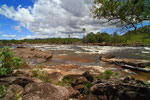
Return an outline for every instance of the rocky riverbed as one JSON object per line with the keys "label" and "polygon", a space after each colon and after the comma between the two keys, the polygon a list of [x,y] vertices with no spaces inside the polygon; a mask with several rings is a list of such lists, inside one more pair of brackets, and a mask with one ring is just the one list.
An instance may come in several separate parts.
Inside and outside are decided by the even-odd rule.
{"label": "rocky riverbed", "polygon": [[[131,59],[131,55],[136,55],[141,52],[149,53],[148,48],[144,49],[146,47],[113,47],[87,46],[75,45],[77,46],[69,45],[27,45],[25,46],[20,46],[17,48],[12,49],[14,56],[20,57],[26,61],[29,66],[26,68],[15,70],[13,74],[9,76],[0,78],[0,87],[7,86],[7,92],[4,93],[2,97],[3,97],[7,100],[17,99],[18,100],[67,100],[71,99],[80,100],[143,100],[149,100],[150,88],[149,82],[150,78],[150,74],[148,73],[137,71],[125,69],[119,66],[114,64],[110,64],[104,61],[100,60],[100,57],[107,54],[111,54],[115,55],[116,59],[115,60],[120,61],[120,58],[124,59]],[[135,60],[140,62],[142,60],[136,60],[143,57],[144,56],[137,56],[137,58],[134,56],[131,61]],[[128,52],[130,56],[125,56],[121,57],[123,54]],[[109,60],[109,61],[113,60],[108,57],[110,59],[102,59],[104,60]],[[126,60],[122,62],[128,63],[130,63]],[[144,58],[148,61],[148,57]],[[135,50],[136,54],[132,52]],[[117,52],[121,54],[119,56]],[[113,72],[107,71],[112,70]]]}

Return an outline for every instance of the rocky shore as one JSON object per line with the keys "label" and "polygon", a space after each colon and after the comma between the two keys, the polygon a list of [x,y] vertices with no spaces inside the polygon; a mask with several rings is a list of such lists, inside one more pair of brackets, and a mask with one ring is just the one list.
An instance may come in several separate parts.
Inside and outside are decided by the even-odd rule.
{"label": "rocky shore", "polygon": [[[47,51],[43,51],[32,48],[18,47],[18,48],[11,50],[14,52],[14,56],[16,56],[20,57],[26,61],[27,61],[28,67],[16,70],[10,75],[3,77],[0,78],[0,97],[4,99],[5,100],[150,100],[150,84],[140,80],[138,80],[133,77],[128,77],[112,71],[110,71],[100,66],[84,66],[84,67],[73,64],[64,64],[56,66],[36,65],[33,63],[36,62],[43,63],[51,60],[53,56],[52,52]],[[149,62],[145,61],[139,62],[141,61],[126,60],[122,60],[116,59],[111,55],[103,56],[99,59],[107,62],[116,63],[116,62],[120,64],[123,63],[134,66],[144,68],[149,65]]]}

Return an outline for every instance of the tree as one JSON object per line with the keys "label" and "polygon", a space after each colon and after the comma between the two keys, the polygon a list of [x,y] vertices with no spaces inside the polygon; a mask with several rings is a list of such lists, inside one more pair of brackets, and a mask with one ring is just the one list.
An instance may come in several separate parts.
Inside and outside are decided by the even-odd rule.
{"label": "tree", "polygon": [[142,22],[145,21],[149,21],[150,19],[150,0],[95,0],[94,3],[94,7],[93,5],[92,11],[94,18],[101,19],[105,18],[106,19],[109,21],[117,22],[121,23],[121,25],[122,27],[127,29],[132,28],[134,28],[134,30],[137,30],[137,24],[141,24],[143,27]]}
{"label": "tree", "polygon": [[86,28],[83,28],[82,30],[83,34],[83,38],[84,36],[85,31],[86,33]]}

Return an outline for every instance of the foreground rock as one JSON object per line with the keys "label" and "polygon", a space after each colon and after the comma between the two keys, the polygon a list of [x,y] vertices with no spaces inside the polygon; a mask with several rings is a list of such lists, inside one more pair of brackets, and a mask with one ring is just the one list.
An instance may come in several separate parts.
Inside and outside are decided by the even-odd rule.
{"label": "foreground rock", "polygon": [[110,55],[103,55],[105,56],[101,56],[100,59],[101,61],[108,62],[109,63],[118,65],[124,68],[130,69],[133,70],[141,71],[146,72],[150,72],[150,67],[149,69],[150,64],[150,61],[149,60],[145,60],[131,59],[119,59],[114,57],[116,56]]}
{"label": "foreground rock", "polygon": [[139,80],[134,80],[134,78],[128,78],[128,77],[123,80],[110,80],[106,82],[102,83],[96,84],[95,85],[91,87],[91,91],[93,95],[94,95],[100,100],[150,100],[150,89],[149,85],[143,84],[145,83]]}
{"label": "foreground rock", "polygon": [[52,59],[52,53],[49,51],[44,51],[38,50],[34,48],[30,48],[21,47],[11,50],[14,52],[14,56],[20,57],[28,61],[35,61],[35,60],[40,63],[43,62],[48,61]]}
{"label": "foreground rock", "polygon": [[25,94],[22,99],[23,100],[68,100],[69,98],[69,93],[67,89],[63,87],[56,86],[49,83],[40,83],[38,84],[30,84],[25,87]]}

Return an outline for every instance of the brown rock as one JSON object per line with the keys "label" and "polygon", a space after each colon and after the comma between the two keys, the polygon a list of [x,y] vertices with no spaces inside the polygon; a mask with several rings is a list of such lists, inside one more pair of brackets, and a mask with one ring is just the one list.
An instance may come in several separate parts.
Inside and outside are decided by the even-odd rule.
{"label": "brown rock", "polygon": [[51,84],[49,83],[41,83],[37,84],[33,84],[31,85],[30,83],[30,87],[28,84],[25,88],[25,95],[24,95],[22,100],[68,100],[69,98],[69,93],[67,89],[63,87],[59,87]]}
{"label": "brown rock", "polygon": [[80,92],[79,91],[74,89],[70,86],[67,86],[66,88],[69,92],[70,97],[74,97],[80,95]]}
{"label": "brown rock", "polygon": [[12,84],[14,85],[10,85],[7,90],[6,94],[4,98],[4,100],[21,100],[23,93],[23,88],[20,86],[16,84]]}
{"label": "brown rock", "polygon": [[79,78],[75,80],[72,84],[73,87],[78,85],[83,84],[89,81],[84,77],[79,77]]}
{"label": "brown rock", "polygon": [[91,75],[89,71],[87,71],[83,73],[82,76],[86,78],[88,81],[93,82],[94,81],[94,77]]}

